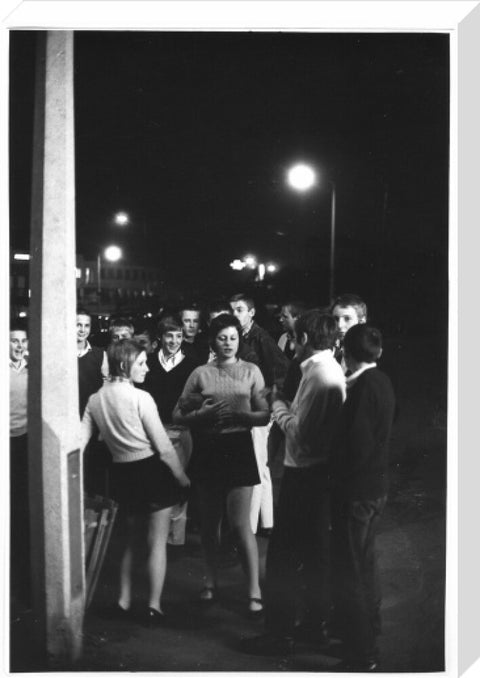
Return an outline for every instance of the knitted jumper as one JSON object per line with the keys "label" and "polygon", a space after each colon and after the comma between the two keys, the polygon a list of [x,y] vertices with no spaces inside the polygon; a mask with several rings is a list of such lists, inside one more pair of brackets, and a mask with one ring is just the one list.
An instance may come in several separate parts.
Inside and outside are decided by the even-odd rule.
{"label": "knitted jumper", "polygon": [[[205,398],[209,398],[216,402],[222,400],[226,401],[234,412],[252,412],[252,397],[260,397],[260,392],[264,389],[265,385],[261,371],[257,365],[239,359],[234,363],[220,366],[216,360],[196,368],[190,375],[183,390],[182,397],[186,397],[194,393],[199,393]],[[226,433],[249,430],[248,426],[239,424],[233,426],[211,429],[216,432]],[[210,424],[205,423],[205,430],[209,430]]]}
{"label": "knitted jumper", "polygon": [[28,380],[28,368],[26,364],[18,370],[10,366],[10,437],[17,437],[23,435],[27,432],[27,402]]}
{"label": "knitted jumper", "polygon": [[81,436],[81,449],[84,449],[96,427],[100,432],[112,455],[114,462],[119,463],[137,461],[152,456],[157,449],[162,459],[169,465],[169,459],[178,457],[160,420],[155,402],[150,394],[134,387],[128,380],[115,380],[105,382],[100,390],[89,398],[82,421]]}

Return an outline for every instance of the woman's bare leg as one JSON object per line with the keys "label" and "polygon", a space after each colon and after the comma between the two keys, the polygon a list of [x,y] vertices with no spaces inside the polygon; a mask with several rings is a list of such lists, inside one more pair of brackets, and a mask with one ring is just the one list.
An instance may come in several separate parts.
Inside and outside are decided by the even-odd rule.
{"label": "woman's bare leg", "polygon": [[125,609],[129,609],[131,604],[132,577],[131,579],[133,556],[133,544],[135,536],[135,520],[133,516],[127,516],[126,521],[126,527],[125,544],[120,563],[119,583],[120,587],[118,602],[119,606]]}
{"label": "woman's bare leg", "polygon": [[150,514],[148,529],[148,541],[149,553],[147,563],[147,568],[149,579],[150,589],[148,606],[162,613],[161,606],[161,598],[166,574],[167,556],[166,547],[170,523],[171,506]]}
{"label": "woman's bare leg", "polygon": [[[231,489],[227,496],[227,512],[231,527],[237,538],[239,547],[247,577],[248,593],[249,598],[262,598],[259,580],[259,564],[258,549],[256,539],[251,527],[250,514],[252,491],[252,487],[238,487]],[[254,610],[260,607],[252,604],[251,609]]]}

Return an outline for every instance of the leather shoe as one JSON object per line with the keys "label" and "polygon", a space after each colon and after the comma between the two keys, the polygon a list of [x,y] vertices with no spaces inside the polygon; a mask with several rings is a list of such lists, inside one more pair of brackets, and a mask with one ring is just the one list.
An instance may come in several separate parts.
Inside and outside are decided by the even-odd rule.
{"label": "leather shoe", "polygon": [[294,630],[294,638],[298,641],[314,645],[320,649],[326,649],[331,645],[329,631],[326,621],[322,621],[317,623],[307,622],[303,622],[296,626]]}
{"label": "leather shoe", "polygon": [[157,627],[155,628],[164,627],[167,625],[167,618],[164,614],[153,608],[149,607],[146,611],[145,618],[145,625],[149,627]]}
{"label": "leather shoe", "polygon": [[294,641],[292,637],[269,634],[269,633],[242,640],[240,646],[241,651],[247,654],[262,656],[284,656],[294,652]]}

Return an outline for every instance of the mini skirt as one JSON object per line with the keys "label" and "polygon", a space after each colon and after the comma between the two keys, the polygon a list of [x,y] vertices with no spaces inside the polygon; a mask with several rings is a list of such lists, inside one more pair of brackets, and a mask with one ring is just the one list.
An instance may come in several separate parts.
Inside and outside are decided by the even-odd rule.
{"label": "mini skirt", "polygon": [[113,499],[119,503],[120,510],[130,513],[151,513],[181,503],[186,500],[186,488],[181,487],[168,466],[162,462],[158,454],[154,454],[144,459],[137,461],[112,464],[112,472],[111,494]]}
{"label": "mini skirt", "polygon": [[187,472],[193,481],[204,486],[212,486],[228,490],[236,487],[253,486],[260,483],[260,479],[250,431],[243,431],[219,434],[212,434],[198,431],[193,434],[193,451],[190,465]]}

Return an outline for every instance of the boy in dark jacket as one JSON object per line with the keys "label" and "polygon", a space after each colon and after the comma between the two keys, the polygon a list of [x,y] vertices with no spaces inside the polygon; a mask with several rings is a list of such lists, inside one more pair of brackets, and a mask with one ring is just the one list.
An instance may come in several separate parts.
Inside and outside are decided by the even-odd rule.
{"label": "boy in dark jacket", "polygon": [[342,411],[335,455],[332,468],[333,490],[332,531],[334,562],[335,617],[345,649],[344,670],[349,671],[371,671],[377,669],[378,659],[376,638],[380,631],[380,591],[376,566],[375,539],[378,524],[386,502],[388,490],[388,448],[395,407],[395,399],[390,379],[375,366],[382,353],[382,336],[378,330],[365,324],[356,324],[344,336],[345,363],[351,374],[347,380],[347,398]]}

